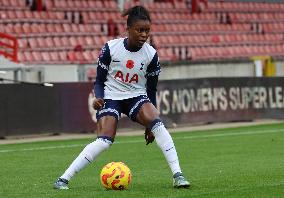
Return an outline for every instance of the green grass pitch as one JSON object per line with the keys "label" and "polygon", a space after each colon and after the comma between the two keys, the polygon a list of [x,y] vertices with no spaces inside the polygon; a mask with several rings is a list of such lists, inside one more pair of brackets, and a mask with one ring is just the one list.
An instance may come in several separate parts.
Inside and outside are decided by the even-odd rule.
{"label": "green grass pitch", "polygon": [[[184,175],[191,181],[192,185],[190,189],[172,189],[171,173],[162,153],[155,144],[146,146],[142,135],[140,136],[117,137],[114,145],[89,166],[74,177],[70,182],[70,191],[59,191],[52,189],[54,181],[60,176],[67,167],[91,139],[84,139],[57,141],[47,141],[43,142],[0,145],[0,198],[17,197],[21,198],[58,197],[62,198],[67,197],[119,197],[133,197],[137,198],[144,197],[200,197],[204,198],[209,197],[223,198],[232,197],[254,197],[258,198],[263,197],[271,198],[278,197],[284,197],[284,123],[222,129],[176,133],[172,134],[179,156]],[[123,161],[130,167],[133,177],[130,189],[123,191],[106,191],[99,182],[100,169],[110,161]]]}

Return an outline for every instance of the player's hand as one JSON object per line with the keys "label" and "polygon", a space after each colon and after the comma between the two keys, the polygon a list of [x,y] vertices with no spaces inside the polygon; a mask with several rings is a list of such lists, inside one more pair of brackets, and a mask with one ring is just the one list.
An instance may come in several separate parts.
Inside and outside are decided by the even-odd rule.
{"label": "player's hand", "polygon": [[153,142],[155,138],[155,137],[151,131],[149,131],[151,130],[147,128],[146,127],[145,131],[144,135],[145,133],[145,137],[146,145],[147,145]]}
{"label": "player's hand", "polygon": [[98,98],[94,99],[93,103],[93,107],[95,110],[99,110],[103,107],[104,103],[104,100],[101,98]]}

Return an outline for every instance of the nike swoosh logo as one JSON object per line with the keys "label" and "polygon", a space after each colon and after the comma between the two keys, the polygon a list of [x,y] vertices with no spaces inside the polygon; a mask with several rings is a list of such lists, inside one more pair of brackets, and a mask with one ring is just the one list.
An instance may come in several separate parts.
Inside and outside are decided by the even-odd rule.
{"label": "nike swoosh logo", "polygon": [[111,60],[114,62],[121,62],[118,60]]}
{"label": "nike swoosh logo", "polygon": [[166,150],[167,151],[168,151],[174,148],[172,147]]}

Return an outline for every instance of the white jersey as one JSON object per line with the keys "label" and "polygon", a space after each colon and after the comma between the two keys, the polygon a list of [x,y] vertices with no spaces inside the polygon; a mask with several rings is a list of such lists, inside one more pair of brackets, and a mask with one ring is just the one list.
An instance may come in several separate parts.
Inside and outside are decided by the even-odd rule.
{"label": "white jersey", "polygon": [[145,43],[140,50],[133,52],[127,49],[126,38],[121,38],[108,41],[102,50],[101,54],[100,54],[98,67],[104,68],[107,72],[106,80],[104,83],[104,98],[106,99],[121,100],[136,97],[140,95],[146,95],[146,86],[147,76],[152,75],[159,75],[160,71],[160,66],[157,54],[155,49],[147,43]]}

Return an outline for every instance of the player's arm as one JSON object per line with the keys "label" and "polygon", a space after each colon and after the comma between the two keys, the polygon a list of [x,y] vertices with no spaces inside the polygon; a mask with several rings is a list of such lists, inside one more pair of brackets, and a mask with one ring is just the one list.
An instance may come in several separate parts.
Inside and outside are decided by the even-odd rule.
{"label": "player's arm", "polygon": [[94,100],[93,105],[94,109],[98,110],[99,109],[104,105],[104,99],[103,101],[104,95],[104,91],[105,81],[107,80],[107,76],[109,67],[109,65],[111,61],[110,51],[107,42],[104,47],[103,47],[99,56],[98,59],[97,74],[96,79],[94,83],[94,91],[96,99]]}
{"label": "player's arm", "polygon": [[157,53],[156,53],[153,58],[151,62],[147,68],[147,72],[146,75],[147,79],[146,86],[147,94],[150,100],[156,108],[156,96],[158,80],[158,77],[161,71],[158,55]]}
{"label": "player's arm", "polygon": [[[156,107],[156,95],[157,89],[158,77],[160,73],[161,69],[160,68],[159,59],[157,53],[156,53],[153,58],[147,69],[147,73],[146,75],[147,79],[146,86],[147,94],[150,100],[155,107]],[[146,128],[145,131],[145,135],[146,145],[153,142],[155,138],[153,134],[150,130],[151,129]]]}

